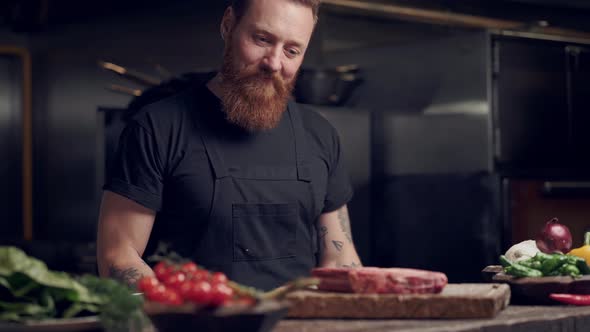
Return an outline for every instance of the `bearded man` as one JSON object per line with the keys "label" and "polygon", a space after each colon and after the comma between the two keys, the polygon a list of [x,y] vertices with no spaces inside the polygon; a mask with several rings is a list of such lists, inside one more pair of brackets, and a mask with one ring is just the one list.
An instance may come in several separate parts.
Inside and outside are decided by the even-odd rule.
{"label": "bearded man", "polygon": [[118,278],[131,285],[153,272],[143,258],[152,253],[157,243],[163,241],[171,244],[171,249],[208,269],[225,273],[232,280],[265,290],[279,286],[297,277],[308,275],[313,267],[353,267],[361,264],[353,243],[346,204],[352,198],[352,189],[343,166],[339,138],[334,128],[317,113],[302,108],[290,100],[295,81],[317,20],[319,0],[234,0],[224,13],[221,24],[221,34],[225,44],[221,71],[206,84],[194,87],[148,106],[138,113],[122,133],[115,162],[105,185],[99,220],[97,250],[100,275]]}

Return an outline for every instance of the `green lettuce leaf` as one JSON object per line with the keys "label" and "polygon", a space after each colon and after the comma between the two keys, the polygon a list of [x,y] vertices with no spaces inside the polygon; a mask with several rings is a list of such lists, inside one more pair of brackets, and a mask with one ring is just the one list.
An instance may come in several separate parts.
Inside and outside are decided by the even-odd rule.
{"label": "green lettuce leaf", "polygon": [[72,318],[85,311],[93,313],[98,313],[100,310],[100,306],[99,306],[95,304],[85,303],[81,303],[77,302],[79,303],[74,303],[68,308],[63,312],[62,317],[65,318]]}
{"label": "green lettuce leaf", "polygon": [[11,313],[6,317],[14,321],[20,321],[26,319],[39,319],[48,318],[52,317],[52,310],[49,308],[38,304],[32,303],[12,303],[4,302],[0,301],[0,308],[3,313]]}
{"label": "green lettuce leaf", "polygon": [[[88,289],[80,284],[67,273],[48,270],[46,264],[35,258],[27,256],[22,250],[14,247],[0,247],[0,276],[8,277],[16,273],[20,273],[25,275],[38,284],[44,286],[70,290],[70,292],[64,293],[70,301],[78,302],[101,303],[102,299],[89,292]],[[20,293],[27,290],[17,286],[12,290]],[[27,283],[28,287],[34,287]]]}
{"label": "green lettuce leaf", "polygon": [[64,272],[49,271],[45,263],[35,258],[28,256],[20,249],[13,247],[0,247],[0,320],[21,322],[28,320],[38,320],[50,318],[68,318],[79,316],[83,313],[96,313],[100,315],[101,321],[105,327],[112,331],[126,331],[130,324],[147,324],[147,318],[141,309],[143,301],[142,296],[134,296],[132,290],[125,285],[111,279],[100,278],[92,275],[85,275],[77,279]]}

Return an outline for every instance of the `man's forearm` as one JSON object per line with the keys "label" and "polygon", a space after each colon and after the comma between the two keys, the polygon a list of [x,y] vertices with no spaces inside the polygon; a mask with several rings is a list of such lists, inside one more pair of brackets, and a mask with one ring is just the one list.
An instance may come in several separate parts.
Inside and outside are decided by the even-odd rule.
{"label": "man's forearm", "polygon": [[142,260],[141,260],[139,264],[136,262],[128,264],[110,264],[108,271],[108,276],[112,278],[122,282],[130,286],[134,287],[141,278],[145,276],[149,276],[154,274],[151,268]]}
{"label": "man's forearm", "polygon": [[321,248],[321,254],[320,267],[346,267],[351,268],[363,266],[362,265],[353,243],[347,207],[344,206],[338,210],[324,215],[320,220],[319,232]]}
{"label": "man's forearm", "polygon": [[[352,268],[361,267],[362,264],[354,246],[350,243],[346,249],[345,245],[341,243],[343,241],[333,240],[329,240],[323,245],[326,246],[332,245],[334,247],[331,249],[323,249],[320,262],[320,267],[335,267]],[[340,247],[340,250],[336,249]]]}
{"label": "man's forearm", "polygon": [[124,283],[133,288],[139,280],[144,276],[150,276],[155,274],[152,270],[139,256],[135,255],[136,256],[127,257],[107,258],[99,259],[99,274],[104,277],[109,277]]}

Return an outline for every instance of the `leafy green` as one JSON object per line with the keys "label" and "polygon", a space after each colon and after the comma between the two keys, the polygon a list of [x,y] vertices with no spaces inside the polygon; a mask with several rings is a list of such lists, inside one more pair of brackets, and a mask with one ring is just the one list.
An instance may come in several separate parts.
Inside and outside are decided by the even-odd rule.
{"label": "leafy green", "polygon": [[32,317],[37,317],[44,318],[49,311],[50,313],[50,309],[41,305],[32,303],[15,303],[1,302],[0,300],[0,308],[6,311],[19,315],[26,315]]}
{"label": "leafy green", "polygon": [[15,321],[19,320],[19,316],[17,313],[9,311],[3,311],[5,312],[0,312],[0,321]]}
{"label": "leafy green", "polygon": [[39,320],[51,318],[68,318],[91,314],[99,314],[102,324],[110,331],[126,331],[131,324],[135,326],[145,326],[147,319],[141,308],[143,303],[142,297],[133,295],[132,290],[114,280],[88,275],[75,278],[64,272],[50,271],[44,262],[27,255],[17,247],[0,247],[0,320],[20,322],[27,320]]}
{"label": "leafy green", "polygon": [[70,291],[66,293],[67,298],[72,301],[78,301],[96,303],[97,299],[65,272],[57,272],[48,270],[46,264],[39,260],[28,256],[20,249],[13,247],[0,247],[0,276],[9,277],[16,273],[22,273],[38,284],[44,286],[64,289]]}
{"label": "leafy green", "polygon": [[63,315],[62,313],[63,318],[71,318],[76,316],[82,312],[86,311],[94,313],[98,313],[100,311],[100,307],[99,306],[95,304],[85,303],[73,303],[72,305],[65,310],[64,309]]}
{"label": "leafy green", "polygon": [[40,286],[40,284],[35,281],[31,279],[26,275],[19,272],[17,272],[8,277],[9,287],[14,297],[23,297]]}
{"label": "leafy green", "polygon": [[103,279],[90,275],[84,275],[78,280],[93,293],[101,296],[104,304],[100,309],[100,315],[101,321],[107,330],[112,331],[125,331],[129,330],[129,325],[141,327],[147,323],[148,319],[140,308],[143,306],[143,298],[132,293],[131,289],[111,279]]}
{"label": "leafy green", "polygon": [[3,289],[10,290],[10,285],[8,281],[5,277],[0,276],[0,289],[5,288]]}

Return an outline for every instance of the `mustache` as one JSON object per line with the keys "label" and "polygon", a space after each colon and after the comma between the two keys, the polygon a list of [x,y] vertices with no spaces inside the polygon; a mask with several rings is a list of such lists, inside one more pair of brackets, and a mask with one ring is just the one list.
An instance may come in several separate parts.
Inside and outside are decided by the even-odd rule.
{"label": "mustache", "polygon": [[284,95],[288,89],[287,88],[289,85],[282,77],[279,72],[270,72],[263,69],[259,69],[255,67],[253,68],[248,68],[244,70],[234,77],[233,80],[237,85],[246,88],[255,89],[260,87],[264,83],[269,81],[272,85],[275,92],[279,95]]}

